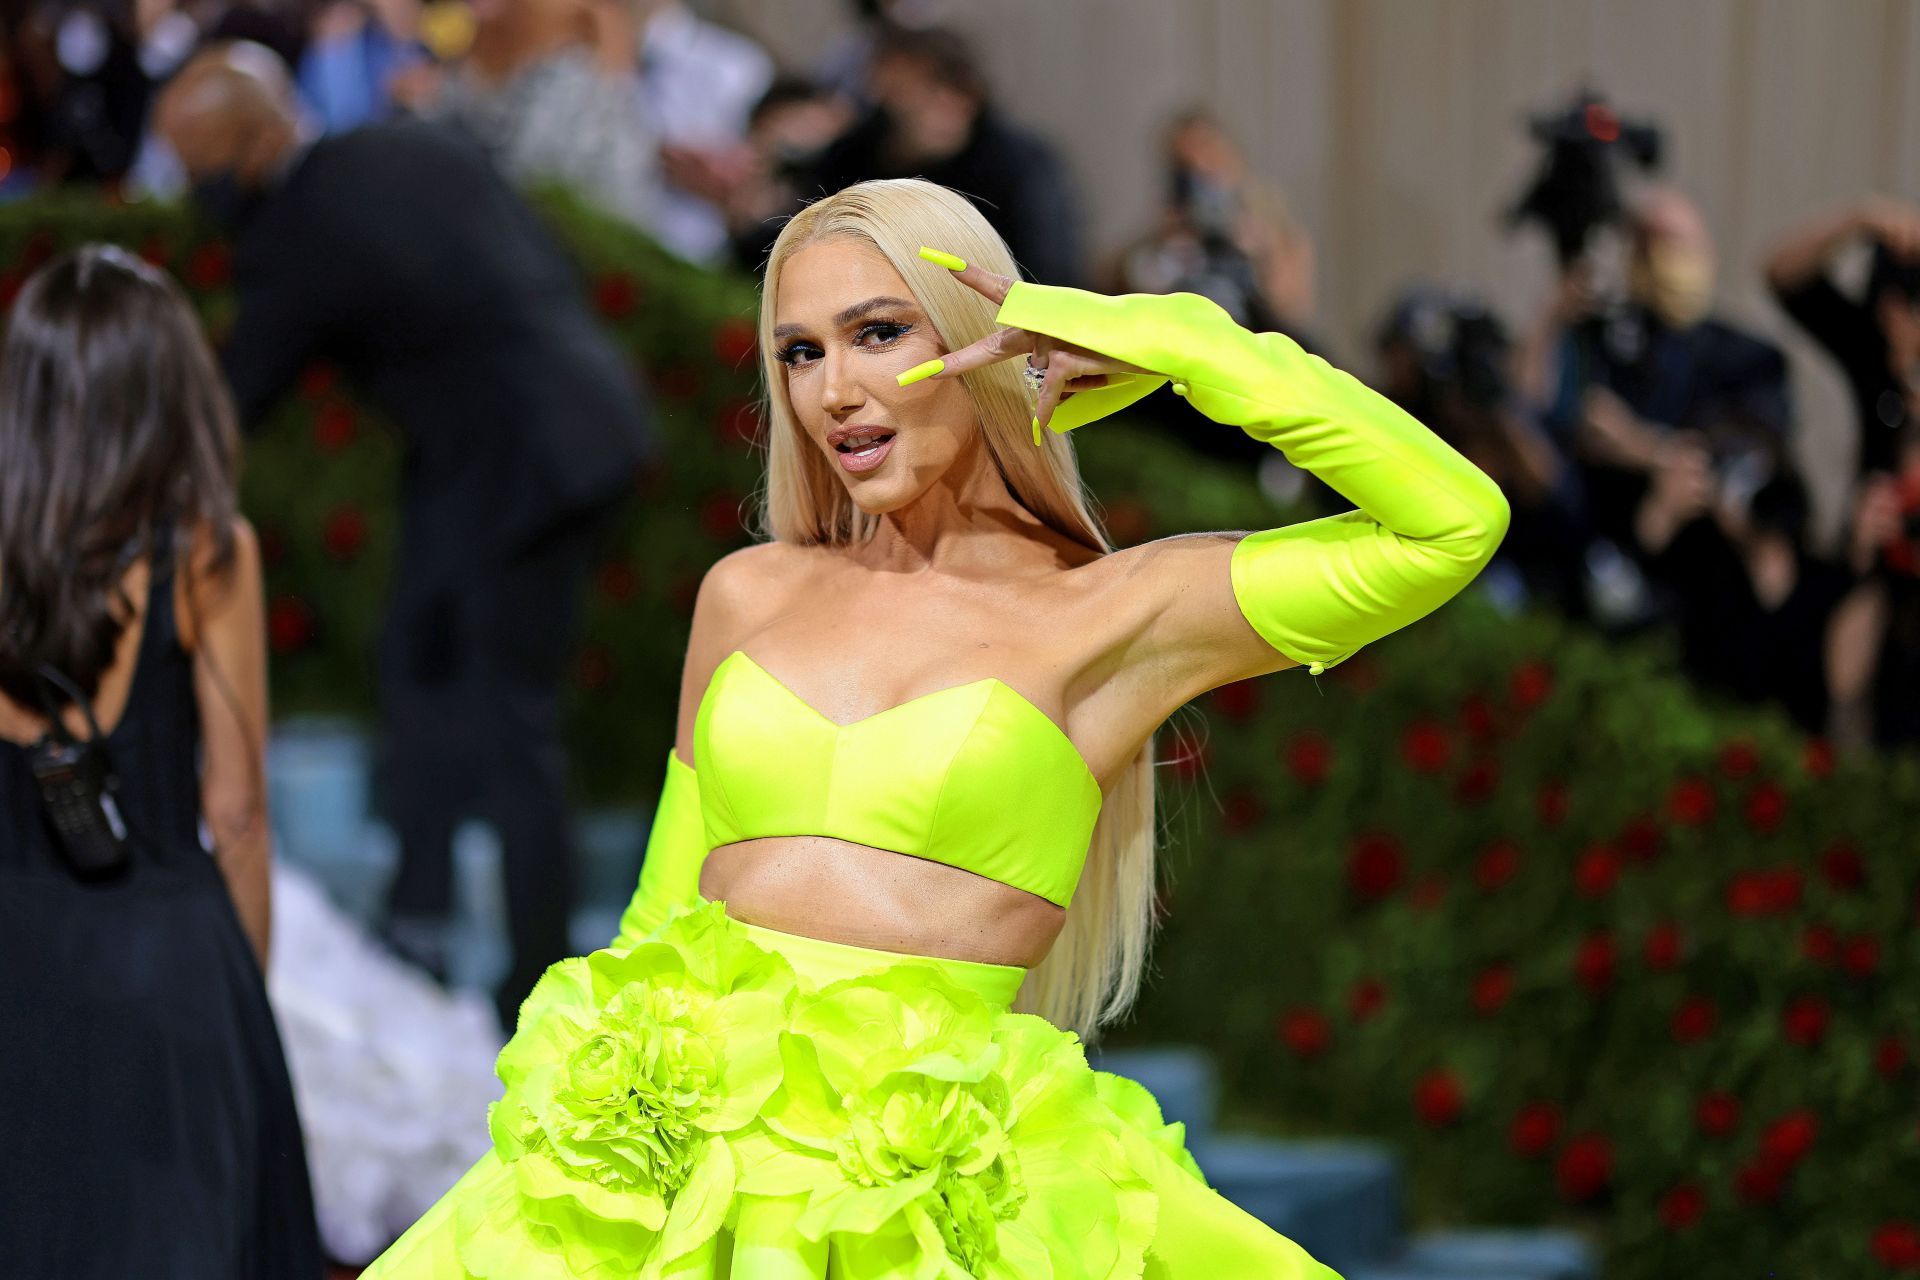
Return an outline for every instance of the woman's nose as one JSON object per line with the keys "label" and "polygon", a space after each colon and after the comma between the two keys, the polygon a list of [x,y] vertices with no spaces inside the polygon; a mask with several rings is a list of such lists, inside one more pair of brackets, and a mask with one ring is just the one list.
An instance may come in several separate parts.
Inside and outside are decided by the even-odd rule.
{"label": "woman's nose", "polygon": [[828,355],[822,359],[822,377],[820,381],[821,408],[825,413],[837,415],[864,404],[865,395],[856,378],[850,361],[834,355]]}

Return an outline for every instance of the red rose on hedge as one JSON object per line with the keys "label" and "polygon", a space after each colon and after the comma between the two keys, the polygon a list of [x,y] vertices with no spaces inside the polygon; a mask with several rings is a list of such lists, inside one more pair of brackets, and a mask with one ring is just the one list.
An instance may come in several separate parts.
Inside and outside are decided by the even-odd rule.
{"label": "red rose on hedge", "polygon": [[1752,1204],[1769,1204],[1777,1200],[1782,1192],[1788,1169],[1765,1158],[1759,1158],[1741,1167],[1737,1173],[1735,1183],[1737,1193],[1742,1200]]}
{"label": "red rose on hedge", "polygon": [[1557,826],[1566,819],[1570,800],[1569,792],[1566,783],[1556,780],[1542,784],[1536,798],[1536,808],[1539,820],[1545,826]]}
{"label": "red rose on hedge", "polygon": [[1674,1013],[1671,1022],[1671,1033],[1676,1042],[1683,1044],[1695,1043],[1709,1036],[1717,1025],[1717,1009],[1710,1000],[1697,996],[1686,999]]}
{"label": "red rose on hedge", "polygon": [[1724,1092],[1712,1092],[1702,1096],[1696,1107],[1696,1122],[1703,1135],[1716,1138],[1730,1135],[1739,1124],[1741,1109],[1738,1099]]}
{"label": "red rose on hedge", "polygon": [[1482,1015],[1493,1015],[1505,1004],[1512,994],[1514,979],[1511,967],[1503,962],[1488,967],[1477,976],[1473,985],[1472,1000],[1475,1009]]}
{"label": "red rose on hedge", "polygon": [[1175,733],[1171,751],[1165,762],[1175,777],[1182,781],[1191,781],[1205,771],[1211,756],[1210,742],[1182,733]]}
{"label": "red rose on hedge", "polygon": [[1510,700],[1521,710],[1530,709],[1545,701],[1552,693],[1554,682],[1553,670],[1549,664],[1540,660],[1530,660],[1522,663],[1513,670],[1509,686]]}
{"label": "red rose on hedge", "polygon": [[1841,965],[1853,978],[1864,979],[1873,976],[1879,969],[1882,952],[1878,939],[1870,935],[1862,935],[1849,939],[1844,945],[1841,952]]}
{"label": "red rose on hedge", "polygon": [[724,365],[737,370],[757,349],[757,336],[754,324],[749,320],[739,317],[731,317],[719,324],[714,332],[713,349],[716,356]]}
{"label": "red rose on hedge", "polygon": [[1591,935],[1583,941],[1576,954],[1575,971],[1578,980],[1590,993],[1599,994],[1611,984],[1614,975],[1615,957],[1614,944],[1610,934],[1600,932]]}
{"label": "red rose on hedge", "polygon": [[1837,958],[1839,946],[1837,936],[1831,927],[1821,924],[1808,926],[1802,936],[1802,953],[1808,959],[1822,965],[1832,964]]}
{"label": "red rose on hedge", "polygon": [[1420,877],[1414,885],[1409,895],[1410,902],[1417,910],[1430,911],[1443,904],[1446,894],[1446,881],[1439,872],[1431,872]]}
{"label": "red rose on hedge", "polygon": [[1311,729],[1296,734],[1286,749],[1286,765],[1296,780],[1307,786],[1316,786],[1324,782],[1330,772],[1332,757],[1331,747],[1325,737]]}
{"label": "red rose on hedge", "polygon": [[1679,825],[1698,826],[1710,820],[1716,808],[1716,800],[1713,790],[1705,781],[1696,776],[1678,780],[1669,791],[1667,806],[1670,819]]}
{"label": "red rose on hedge", "polygon": [[1811,1111],[1801,1109],[1784,1115],[1767,1128],[1762,1137],[1761,1148],[1768,1158],[1781,1164],[1790,1166],[1799,1162],[1809,1152],[1818,1132],[1818,1119]]}
{"label": "red rose on hedge", "polygon": [[1472,762],[1460,775],[1455,786],[1455,798],[1463,804],[1479,804],[1488,801],[1497,789],[1499,778],[1499,768],[1497,762],[1490,758],[1481,758]]}
{"label": "red rose on hedge", "polygon": [[1247,679],[1232,682],[1213,690],[1212,702],[1228,720],[1238,723],[1246,721],[1258,710],[1260,699],[1259,683],[1255,680]]}
{"label": "red rose on hedge", "polygon": [[1843,840],[1830,844],[1821,855],[1822,874],[1829,885],[1836,889],[1845,891],[1859,889],[1865,882],[1865,868],[1863,859],[1856,848],[1850,843]]}
{"label": "red rose on hedge", "polygon": [[1224,797],[1221,822],[1222,830],[1230,834],[1236,834],[1248,830],[1257,825],[1264,813],[1264,807],[1257,792],[1245,786],[1234,789]]}
{"label": "red rose on hedge", "polygon": [[1331,1028],[1327,1019],[1319,1010],[1308,1007],[1297,1007],[1282,1015],[1276,1027],[1278,1038],[1296,1055],[1302,1058],[1314,1058],[1324,1052],[1330,1042]]}
{"label": "red rose on hedge", "polygon": [[582,647],[576,662],[576,678],[581,686],[591,691],[597,691],[607,688],[612,682],[614,674],[614,665],[611,652],[603,644],[589,644]]}
{"label": "red rose on hedge", "polygon": [[1759,835],[1771,834],[1777,830],[1784,818],[1786,810],[1786,795],[1777,783],[1769,781],[1756,786],[1748,795],[1745,802],[1745,818],[1750,828]]}
{"label": "red rose on hedge", "polygon": [[707,496],[700,505],[699,519],[705,534],[718,541],[727,541],[744,536],[740,498],[736,495],[726,491],[717,491]]}
{"label": "red rose on hedge", "polygon": [[1509,1145],[1515,1153],[1525,1158],[1537,1158],[1552,1149],[1559,1137],[1561,1122],[1559,1109],[1553,1104],[1545,1102],[1533,1102],[1522,1106],[1516,1113],[1509,1131]]}
{"label": "red rose on hedge", "polygon": [[1475,693],[1463,698],[1459,717],[1462,730],[1471,738],[1483,741],[1494,737],[1498,728],[1492,704],[1485,696]]}
{"label": "red rose on hedge", "polygon": [[1753,744],[1743,740],[1735,740],[1723,746],[1719,759],[1719,767],[1725,776],[1736,779],[1750,775],[1758,767],[1758,756]]}
{"label": "red rose on hedge", "polygon": [[229,247],[222,242],[210,241],[195,248],[188,260],[184,274],[189,285],[198,290],[209,290],[222,287],[231,280],[232,256]]}
{"label": "red rose on hedge", "polygon": [[1581,895],[1591,898],[1605,897],[1613,888],[1621,871],[1620,856],[1609,846],[1603,844],[1591,847],[1582,854],[1576,865],[1575,884]]}
{"label": "red rose on hedge", "polygon": [[1482,889],[1489,891],[1497,889],[1512,880],[1519,869],[1520,855],[1518,847],[1513,841],[1503,839],[1492,842],[1476,861],[1475,877]]}
{"label": "red rose on hedge", "polygon": [[304,600],[293,596],[280,596],[273,601],[268,613],[268,637],[273,652],[281,654],[291,653],[305,646],[313,636],[315,621],[311,608]]}
{"label": "red rose on hedge", "polygon": [[630,316],[636,308],[639,296],[639,289],[635,279],[623,273],[609,273],[602,276],[594,283],[593,300],[595,308],[602,316],[610,320],[622,320]]}
{"label": "red rose on hedge", "polygon": [[1363,979],[1355,984],[1350,994],[1349,1003],[1352,1016],[1356,1022],[1369,1020],[1383,1008],[1387,998],[1386,988],[1378,979]]}
{"label": "red rose on hedge", "polygon": [[1420,773],[1431,774],[1443,770],[1451,758],[1452,748],[1450,740],[1444,728],[1436,722],[1429,720],[1418,720],[1409,725],[1403,732],[1401,744],[1402,756],[1409,767]]}
{"label": "red rose on hedge", "polygon": [[1825,1037],[1830,1021],[1830,1009],[1826,1002],[1816,996],[1803,996],[1791,1001],[1783,1016],[1783,1028],[1788,1041],[1806,1048],[1816,1045]]}
{"label": "red rose on hedge", "polygon": [[719,409],[713,425],[724,442],[749,449],[757,437],[761,423],[759,406],[753,400],[737,399],[728,402]]}
{"label": "red rose on hedge", "polygon": [[1906,1068],[1908,1057],[1904,1043],[1896,1036],[1889,1035],[1882,1038],[1875,1047],[1875,1068],[1880,1075],[1889,1079],[1895,1078]]}
{"label": "red rose on hedge", "polygon": [[1451,1124],[1463,1113],[1465,1102],[1464,1090],[1456,1075],[1444,1069],[1437,1069],[1430,1072],[1418,1082],[1415,1092],[1415,1108],[1422,1122],[1436,1128]]}
{"label": "red rose on hedge", "polygon": [[1827,778],[1833,773],[1835,764],[1835,754],[1831,743],[1824,739],[1817,738],[1808,740],[1803,752],[1803,767],[1809,776],[1819,779]]}
{"label": "red rose on hedge", "polygon": [[363,548],[367,535],[367,526],[364,514],[357,507],[343,506],[330,513],[324,524],[322,532],[322,546],[332,559],[343,562],[353,560]]}
{"label": "red rose on hedge", "polygon": [[603,565],[596,576],[596,585],[601,594],[615,603],[626,603],[632,599],[638,588],[638,576],[630,563],[622,560],[614,560]]}
{"label": "red rose on hedge", "polygon": [[340,452],[352,443],[357,433],[357,414],[351,405],[340,401],[332,401],[323,405],[316,411],[313,428],[315,444],[322,452],[331,454]]}
{"label": "red rose on hedge", "polygon": [[1652,861],[1659,855],[1661,846],[1661,830],[1649,816],[1641,815],[1630,820],[1615,841],[1629,860],[1643,863]]}
{"label": "red rose on hedge", "polygon": [[1364,901],[1372,902],[1388,896],[1399,886],[1404,874],[1404,858],[1398,843],[1393,837],[1382,833],[1367,833],[1355,838],[1348,864],[1348,880],[1353,893]]}
{"label": "red rose on hedge", "polygon": [[1568,1202],[1577,1204],[1593,1199],[1606,1190],[1611,1180],[1613,1155],[1610,1143],[1603,1135],[1585,1135],[1571,1141],[1562,1151],[1556,1165],[1556,1178],[1561,1194]]}
{"label": "red rose on hedge", "polygon": [[1871,1250],[1876,1260],[1889,1269],[1902,1270],[1920,1270],[1920,1228],[1909,1222],[1895,1220],[1886,1222],[1875,1231],[1871,1241]]}
{"label": "red rose on hedge", "polygon": [[1740,873],[1729,882],[1726,897],[1726,906],[1731,915],[1747,917],[1789,913],[1800,904],[1804,884],[1799,872],[1790,866],[1773,870]]}
{"label": "red rose on hedge", "polygon": [[1670,1229],[1677,1231],[1693,1226],[1703,1215],[1707,1201],[1703,1190],[1695,1184],[1683,1184],[1670,1189],[1660,1200],[1658,1211],[1663,1223]]}
{"label": "red rose on hedge", "polygon": [[334,365],[322,360],[312,360],[300,374],[297,383],[299,394],[307,400],[318,401],[330,394],[336,387],[339,378]]}
{"label": "red rose on hedge", "polygon": [[1654,926],[1649,932],[1646,942],[1646,964],[1654,970],[1666,970],[1675,967],[1679,963],[1682,947],[1681,933],[1677,926],[1670,922],[1662,922]]}

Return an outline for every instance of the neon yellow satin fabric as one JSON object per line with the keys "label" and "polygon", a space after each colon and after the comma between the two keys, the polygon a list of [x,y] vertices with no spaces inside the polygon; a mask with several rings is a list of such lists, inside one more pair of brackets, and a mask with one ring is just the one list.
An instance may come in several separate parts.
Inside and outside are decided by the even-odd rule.
{"label": "neon yellow satin fabric", "polygon": [[1184,1144],[1185,1136],[1138,1083],[1090,1069],[1076,1036],[1008,1008],[1024,973],[1019,968],[892,954],[732,922],[718,903],[701,903],[634,944],[554,965],[530,997],[498,1068],[507,1093],[489,1116],[494,1148],[367,1271],[363,1280],[956,1280],[1220,1280],[1340,1280],[1297,1246],[1208,1189]]}
{"label": "neon yellow satin fabric", "polygon": [[1023,282],[1013,285],[996,318],[1001,323],[1058,338],[1155,372],[1153,378],[1126,378],[1120,389],[1066,400],[1049,425],[1056,431],[1073,430],[1154,387],[1164,376],[1203,413],[1280,449],[1290,462],[1313,473],[1358,507],[1359,511],[1249,535],[1236,545],[1229,567],[1236,600],[1248,621],[1278,652],[1316,671],[1432,611],[1462,589],[1494,554],[1509,524],[1509,505],[1491,479],[1391,401],[1277,333],[1255,334],[1238,325],[1213,301],[1194,294],[1110,296]]}
{"label": "neon yellow satin fabric", "polygon": [[843,726],[824,717],[744,653],[735,650],[718,665],[699,707],[694,742],[707,848],[753,838],[788,835],[827,836],[949,864],[1068,906],[1081,872],[1102,800],[1098,782],[1063,731],[1025,698],[997,679],[985,679],[929,693]]}
{"label": "neon yellow satin fabric", "polygon": [[664,923],[675,907],[697,905],[700,869],[708,851],[696,772],[670,750],[660,796],[649,833],[637,888],[620,920],[618,934],[608,946],[618,949],[629,948]]}

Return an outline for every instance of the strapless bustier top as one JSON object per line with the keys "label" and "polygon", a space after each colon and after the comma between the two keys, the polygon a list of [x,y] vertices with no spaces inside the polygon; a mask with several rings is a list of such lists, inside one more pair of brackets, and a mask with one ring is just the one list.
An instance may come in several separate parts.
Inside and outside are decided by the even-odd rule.
{"label": "strapless bustier top", "polygon": [[719,663],[699,705],[693,747],[707,848],[749,839],[807,835],[835,838],[953,865],[1067,906],[1080,876],[1102,800],[1099,784],[1067,734],[1026,698],[995,677],[941,689],[843,725],[823,715],[738,649]]}

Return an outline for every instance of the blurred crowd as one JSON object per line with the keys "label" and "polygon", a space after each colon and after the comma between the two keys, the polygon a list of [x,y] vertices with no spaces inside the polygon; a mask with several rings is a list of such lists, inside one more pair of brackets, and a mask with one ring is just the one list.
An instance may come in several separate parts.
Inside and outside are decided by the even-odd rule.
{"label": "blurred crowd", "polygon": [[[1649,181],[1623,185],[1616,205],[1571,236],[1555,225],[1559,276],[1532,314],[1510,323],[1468,289],[1412,284],[1387,307],[1370,354],[1330,351],[1316,330],[1314,247],[1281,193],[1258,177],[1226,127],[1203,109],[1180,113],[1159,136],[1162,213],[1131,242],[1098,256],[1085,245],[1070,170],[1053,144],[1004,112],[968,42],[929,20],[939,9],[920,0],[857,0],[851,29],[810,68],[783,67],[754,40],[669,0],[39,0],[0,25],[0,197],[59,182],[105,183],[132,193],[179,194],[188,179],[150,125],[149,100],[205,41],[245,38],[273,49],[293,71],[313,135],[411,115],[469,132],[517,184],[564,183],[693,263],[755,269],[785,216],[807,199],[866,178],[918,174],[966,193],[984,208],[1032,279],[1107,289],[1204,292],[1253,329],[1278,330],[1366,375],[1492,473],[1513,500],[1514,526],[1489,585],[1511,605],[1543,604],[1616,632],[1668,627],[1695,679],[1737,699],[1778,703],[1805,729],[1852,747],[1920,742],[1920,209],[1864,196],[1805,226],[1784,227],[1762,263],[1722,264],[1708,223],[1683,192]],[[1841,536],[1821,538],[1801,470],[1806,424],[1781,348],[1719,312],[1715,285],[1731,271],[1761,271],[1780,312],[1829,358],[1850,389],[1852,483]],[[1267,481],[1313,488],[1236,434],[1180,430],[1191,446],[1265,469]],[[1611,142],[1619,124],[1588,106],[1574,123]],[[1141,409],[1183,422],[1187,407],[1161,395]]]}

